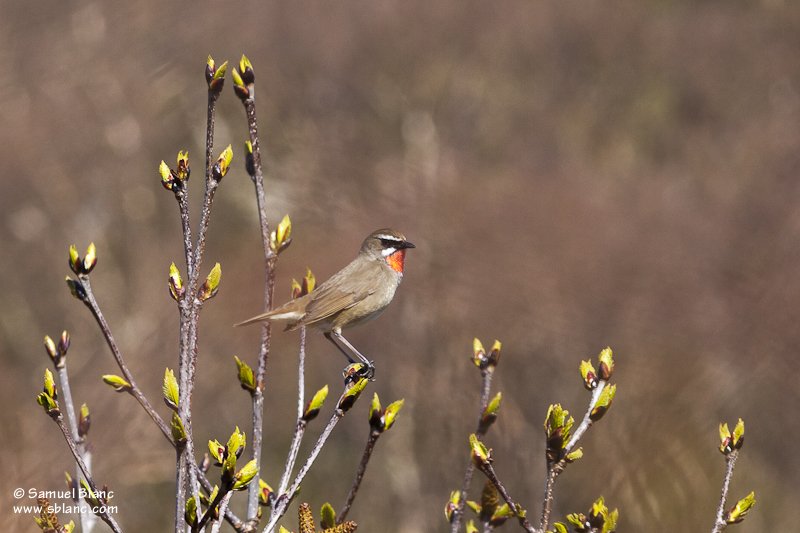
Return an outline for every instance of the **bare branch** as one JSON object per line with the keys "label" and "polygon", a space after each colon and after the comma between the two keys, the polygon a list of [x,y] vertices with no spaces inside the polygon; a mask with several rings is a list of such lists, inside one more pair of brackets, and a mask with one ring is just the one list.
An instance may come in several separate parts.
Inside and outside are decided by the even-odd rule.
{"label": "bare branch", "polygon": [[[243,520],[242,520],[235,514],[228,508],[224,509],[224,514],[221,508],[220,515],[224,515],[227,522],[238,532],[249,531],[246,526]],[[213,491],[213,486],[203,472],[195,464],[196,471],[200,482],[204,490],[209,494]]]}
{"label": "bare branch", "polygon": [[[83,460],[71,435],[63,420],[63,415],[59,413],[56,417],[52,417],[61,431],[83,475],[84,478],[93,492],[97,495],[101,494],[91,475],[90,470]],[[98,509],[98,516],[116,533],[120,533],[123,531],[112,516],[105,510],[105,506],[101,505]],[[103,502],[106,500],[103,497]]]}
{"label": "bare branch", "polygon": [[[233,494],[232,490],[225,495],[220,503],[219,510],[220,515],[223,516],[228,508],[229,502]],[[216,520],[212,526],[211,533],[218,533],[222,524],[222,520]]]}
{"label": "bare branch", "polygon": [[591,416],[592,412],[596,406],[599,399],[608,382],[604,380],[599,380],[597,386],[593,389],[592,394],[588,408],[580,424],[565,447],[565,454],[570,453],[583,435],[593,423]]}
{"label": "bare branch", "polygon": [[[61,395],[69,424],[69,429],[79,454],[84,461],[87,471],[91,472],[91,454],[86,445],[85,439],[79,437],[78,421],[76,416],[66,364],[66,358],[62,358],[59,364],[55,365],[59,378],[59,384],[61,391]],[[78,501],[81,510],[80,515],[81,529],[82,533],[90,533],[94,527],[95,523],[95,515],[90,512],[88,504],[82,500]],[[80,476],[81,470],[77,462],[75,466],[77,475]]]}
{"label": "bare branch", "polygon": [[[560,461],[554,462],[548,461],[544,493],[539,531],[545,531],[549,526],[554,498],[554,485],[556,479],[563,471],[567,464],[566,459],[562,458]],[[603,391],[608,384],[607,380],[599,380],[597,386],[593,389],[588,408],[581,422],[572,435],[564,449],[562,454],[564,457],[568,454],[573,451],[580,439],[593,424],[592,414]]]}
{"label": "bare branch", "polygon": [[351,487],[348,493],[345,503],[342,507],[336,521],[338,525],[344,523],[362,482],[366,469],[374,449],[376,442],[383,432],[373,429],[370,432],[360,463]]}
{"label": "bare branch", "polygon": [[269,521],[263,532],[270,533],[274,530],[279,519],[285,514],[286,510],[292,499],[297,492],[303,480],[315,461],[336,425],[352,407],[369,382],[367,378],[362,377],[354,380],[352,375],[345,380],[345,386],[332,415],[326,426],[323,430],[305,462],[287,491],[277,495]]}
{"label": "bare branch", "polygon": [[556,468],[552,465],[548,465],[545,482],[544,498],[542,508],[542,515],[540,521],[540,531],[545,531],[549,524],[552,511],[552,507],[554,500],[554,488],[555,480],[558,475]]}
{"label": "bare branch", "polygon": [[715,523],[711,533],[720,533],[727,527],[727,523],[725,519],[725,511],[729,488],[739,451],[738,450],[734,450],[726,455],[726,470],[721,492],[720,500],[717,511]]}
{"label": "bare branch", "polygon": [[[243,101],[247,119],[249,136],[252,149],[253,166],[247,170],[252,172],[251,177],[255,188],[264,257],[264,273],[265,279],[263,305],[265,310],[271,309],[275,282],[275,263],[277,256],[270,247],[270,233],[269,222],[267,218],[262,165],[254,96],[252,91],[249,98]],[[262,325],[261,341],[256,372],[256,389],[252,395],[253,407],[253,458],[260,470],[263,432],[263,391],[265,387],[266,371],[271,341],[271,322],[265,321]],[[258,509],[258,483],[248,488],[248,501],[247,514],[248,520],[255,520]],[[304,333],[301,333],[301,342],[304,342]]]}
{"label": "bare branch", "polygon": [[278,495],[273,507],[269,522],[262,533],[271,533],[274,529],[279,519],[284,515],[291,500],[322,449],[334,428],[345,413],[337,407],[323,431],[315,444],[306,461],[298,473],[293,482],[287,491]]}
{"label": "bare branch", "polygon": [[512,511],[517,517],[520,524],[524,529],[530,533],[538,533],[536,529],[529,523],[521,506],[514,501],[504,486],[498,478],[494,469],[490,462],[486,462],[479,467],[482,471],[492,483],[509,506]]}
{"label": "bare branch", "polygon": [[298,408],[295,429],[277,494],[279,495],[285,493],[296,461],[307,424],[307,421],[303,418],[305,402],[304,397],[304,378],[305,356],[306,330],[305,326],[300,327],[300,346],[298,360]]}
{"label": "bare branch", "polygon": [[124,360],[121,352],[112,334],[108,324],[94,296],[89,279],[88,275],[81,275],[80,280],[85,292],[85,298],[82,299],[83,303],[88,307],[99,326],[101,331],[124,378],[130,385],[129,393],[136,399],[159,428],[164,436],[170,443],[174,445],[171,435],[171,431],[161,417],[155,410],[137,385],[133,376]]}
{"label": "bare branch", "polygon": [[178,203],[182,227],[182,231],[184,239],[184,252],[188,278],[190,279],[194,272],[194,259],[192,251],[192,233],[191,229],[188,196],[188,180],[184,180],[181,189],[175,193],[176,199]]}
{"label": "bare branch", "polygon": [[[205,249],[205,242],[214,198],[219,182],[214,173],[213,152],[216,102],[220,92],[209,86],[208,95],[205,155],[205,191],[196,243],[193,249],[193,258],[191,251],[187,256],[187,268],[189,280],[188,289],[181,303],[181,333],[180,337],[182,346],[179,363],[180,385],[179,413],[185,429],[186,437],[185,446],[178,458],[178,468],[187,474],[178,474],[179,479],[188,474],[189,489],[200,509],[199,485],[195,471],[191,465],[195,462],[191,402],[194,387],[197,357],[197,345],[199,314],[203,302],[197,297],[200,272]],[[178,499],[185,501],[184,489],[182,484],[177,487]],[[184,234],[184,246],[191,241],[191,234]],[[188,226],[184,225],[184,231],[188,231]],[[188,225],[188,212],[186,216]]]}
{"label": "bare branch", "polygon": [[[191,528],[193,533],[202,531],[205,526],[212,518],[214,514],[214,509],[225,499],[229,500],[232,494],[232,490],[224,490],[220,489],[215,497],[197,524]],[[223,513],[219,514],[223,516]]]}
{"label": "bare branch", "polygon": [[[494,367],[487,366],[481,369],[482,384],[478,415],[478,422],[475,434],[480,438],[484,436],[486,428],[482,427],[481,420],[484,412],[488,404],[490,395],[492,379],[494,371]],[[466,467],[461,489],[461,497],[451,525],[451,533],[457,533],[460,527],[466,500],[475,466],[471,460],[469,460]]]}
{"label": "bare branch", "polygon": [[[171,437],[171,432],[160,416],[154,409],[138,387],[111,332],[107,322],[93,294],[88,277],[82,276],[80,280],[86,294],[86,298],[82,300],[92,313],[101,330],[123,376],[131,386],[129,393],[139,402],[173,447],[178,447]],[[226,518],[237,531],[242,531],[244,527],[242,521],[229,509],[226,513]],[[193,472],[199,477],[206,489],[210,491],[211,485],[194,461],[189,462]],[[182,504],[180,520],[183,524],[183,508]]]}

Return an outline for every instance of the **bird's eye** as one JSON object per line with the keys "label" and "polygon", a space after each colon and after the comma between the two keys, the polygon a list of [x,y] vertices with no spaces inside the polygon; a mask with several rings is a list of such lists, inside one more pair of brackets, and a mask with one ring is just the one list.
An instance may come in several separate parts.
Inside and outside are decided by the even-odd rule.
{"label": "bird's eye", "polygon": [[390,248],[397,247],[400,241],[398,240],[385,238],[381,238],[380,240],[383,247],[386,248]]}

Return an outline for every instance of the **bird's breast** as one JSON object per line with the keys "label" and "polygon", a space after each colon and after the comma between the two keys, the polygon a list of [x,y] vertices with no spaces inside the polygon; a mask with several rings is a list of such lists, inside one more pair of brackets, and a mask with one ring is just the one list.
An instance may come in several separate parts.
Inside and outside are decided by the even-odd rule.
{"label": "bird's breast", "polygon": [[398,274],[402,276],[404,268],[404,262],[406,250],[405,249],[401,249],[396,251],[389,255],[386,259],[387,264]]}

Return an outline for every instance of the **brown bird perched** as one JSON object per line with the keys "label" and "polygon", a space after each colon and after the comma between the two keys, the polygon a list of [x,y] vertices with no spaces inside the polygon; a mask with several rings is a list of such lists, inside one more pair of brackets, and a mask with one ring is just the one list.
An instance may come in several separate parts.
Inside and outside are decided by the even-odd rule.
{"label": "brown bird perched", "polygon": [[312,326],[318,328],[345,356],[351,364],[355,355],[365,366],[370,377],[374,371],[372,363],[357,350],[342,334],[342,330],[377,318],[391,302],[403,276],[406,249],[416,247],[401,233],[389,228],[373,231],[363,242],[357,256],[352,262],[314,289],[311,293],[290,301],[276,308],[241,322],[237,326],[255,323],[266,320],[288,321],[286,331],[292,331],[301,326]]}

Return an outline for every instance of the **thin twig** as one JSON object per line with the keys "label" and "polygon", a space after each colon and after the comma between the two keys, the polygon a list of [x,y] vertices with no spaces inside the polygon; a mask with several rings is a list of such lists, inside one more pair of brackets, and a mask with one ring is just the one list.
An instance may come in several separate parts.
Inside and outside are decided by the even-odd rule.
{"label": "thin twig", "polygon": [[[188,293],[192,299],[196,297],[199,278],[199,274],[205,248],[205,242],[208,228],[210,221],[211,210],[216,191],[219,187],[219,183],[216,179],[210,178],[207,183],[206,193],[204,197],[204,201],[201,212],[200,226],[198,232],[198,239],[195,247],[194,264],[194,275],[190,280],[190,289]],[[200,300],[195,299],[193,303],[195,312],[201,305]]]}
{"label": "thin twig", "polygon": [[530,533],[537,533],[537,530],[532,526],[524,515],[526,514],[520,512],[521,508],[512,498],[502,483],[498,478],[492,464],[487,462],[480,467],[482,471],[492,483],[509,506],[512,512],[516,515],[521,526]]}
{"label": "thin twig", "polygon": [[306,344],[306,335],[307,331],[305,325],[300,325],[298,357],[298,391],[297,414],[297,419],[302,419],[304,414],[305,400],[305,366]]}
{"label": "thin twig", "polygon": [[[187,290],[179,302],[179,315],[180,319],[179,334],[179,356],[178,369],[180,382],[179,387],[179,406],[182,401],[187,401],[184,393],[181,399],[181,393],[188,390],[189,328],[188,324],[191,320],[191,295]],[[192,279],[195,275],[188,193],[189,182],[185,179],[180,190],[175,194],[179,209],[183,236],[185,261],[187,272],[187,279]],[[175,529],[176,533],[182,530],[184,525],[183,512],[185,505],[185,489],[188,472],[189,455],[181,445],[176,449],[177,453],[176,460],[176,500]]]}
{"label": "thin twig", "polygon": [[197,532],[202,531],[205,526],[212,518],[214,514],[214,510],[226,496],[233,493],[231,490],[219,490],[213,501],[209,505],[207,509],[196,526],[192,526],[192,532],[196,533]]}
{"label": "thin twig", "polygon": [[176,192],[175,196],[178,203],[181,221],[184,245],[184,252],[187,271],[187,277],[190,279],[194,272],[194,260],[192,250],[192,233],[191,229],[188,196],[188,179],[182,182],[181,189]]}
{"label": "thin twig", "polygon": [[722,487],[719,505],[717,511],[715,523],[711,533],[720,533],[726,528],[727,524],[725,517],[725,510],[729,488],[738,454],[738,450],[734,450],[726,455],[726,471]]}
{"label": "thin twig", "polygon": [[[479,439],[485,435],[486,430],[481,423],[484,412],[488,404],[491,388],[491,384],[494,371],[493,367],[481,368],[482,385],[480,401],[479,405],[477,429],[475,433]],[[467,463],[461,489],[461,495],[458,505],[451,527],[451,533],[457,533],[460,527],[468,492],[475,467],[471,459]]]}
{"label": "thin twig", "polygon": [[55,366],[59,377],[59,383],[61,391],[61,397],[64,409],[61,411],[66,411],[70,431],[79,448],[82,444],[78,436],[78,427],[77,418],[75,414],[74,405],[66,365],[66,361],[62,359],[61,363]]}
{"label": "thin twig", "polygon": [[300,331],[300,346],[298,360],[298,409],[295,429],[282,476],[279,484],[278,495],[283,494],[286,490],[292,474],[307,424],[307,421],[303,419],[305,402],[304,397],[304,378],[305,356],[306,330],[305,326],[301,326]]}
{"label": "thin twig", "polygon": [[82,300],[89,309],[96,320],[118,366],[123,375],[123,377],[130,385],[130,393],[139,403],[159,428],[164,436],[170,443],[174,445],[172,439],[170,430],[162,418],[155,410],[137,385],[132,374],[127,366],[112,334],[108,324],[94,296],[88,276],[81,275],[80,280],[85,292],[85,298]]}
{"label": "thin twig", "polygon": [[554,500],[554,487],[555,481],[560,471],[556,470],[555,465],[548,465],[545,482],[544,498],[543,500],[542,513],[540,521],[540,531],[545,531],[548,526],[552,511],[552,507]]}
{"label": "thin twig", "polygon": [[60,412],[57,416],[52,417],[57,424],[63,435],[83,475],[84,478],[93,492],[100,500],[101,505],[97,509],[98,516],[116,533],[121,533],[122,531],[120,527],[111,515],[107,511],[105,505],[106,501],[105,497],[100,498],[101,493],[97,487],[92,477],[89,469],[83,460],[71,435],[63,420],[63,416]]}
{"label": "thin twig", "polygon": [[188,294],[194,297],[197,285],[204,252],[206,235],[210,219],[210,212],[214,194],[219,183],[213,176],[213,152],[216,102],[218,97],[218,92],[209,90],[208,95],[205,153],[206,157],[205,176],[205,193],[197,239],[194,249],[193,275],[190,279],[189,290]]}
{"label": "thin twig", "polygon": [[183,531],[185,527],[185,515],[186,503],[184,490],[182,489],[186,483],[186,475],[184,447],[180,444],[175,447],[176,455],[176,493],[175,504],[174,527],[175,533],[179,533]]}
{"label": "thin twig", "polygon": [[[173,446],[178,446],[172,438],[171,433],[163,419],[155,410],[136,384],[132,374],[129,369],[115,340],[108,324],[97,302],[92,290],[88,275],[81,275],[80,279],[86,295],[83,301],[90,310],[101,330],[116,362],[125,380],[130,384],[128,391],[140,404],[159,428],[164,436]],[[176,499],[175,533],[179,533],[183,528],[183,512],[185,500],[182,496],[183,491],[179,488],[183,486],[185,469],[179,468],[176,481],[177,486]],[[178,463],[183,464],[181,460],[182,454],[178,453]],[[176,448],[180,451],[184,448]]]}
{"label": "thin twig", "polygon": [[184,426],[186,438],[179,461],[180,467],[188,476],[190,493],[195,497],[199,511],[201,507],[199,496],[199,485],[195,471],[191,465],[195,463],[194,446],[191,412],[191,400],[194,386],[197,351],[197,321],[200,314],[194,310],[189,321],[188,334],[188,351],[187,368],[185,372],[187,376],[187,391],[185,397],[179,400],[180,415]]}
{"label": "thin twig", "polygon": [[[228,509],[228,504],[233,494],[232,490],[225,495],[220,503],[219,510],[219,515],[224,516],[226,510]],[[216,520],[212,526],[211,533],[218,533],[222,524],[222,520]]]}
{"label": "thin twig", "polygon": [[[186,435],[186,443],[177,468],[187,470],[189,479],[189,489],[199,505],[199,486],[195,470],[189,465],[194,462],[194,446],[191,403],[195,379],[197,356],[197,345],[199,314],[202,302],[197,296],[199,279],[214,196],[220,182],[213,176],[213,150],[216,102],[220,92],[209,89],[208,94],[206,139],[205,152],[206,156],[205,177],[205,191],[196,243],[193,250],[194,254],[191,263],[187,262],[189,280],[188,289],[184,297],[184,303],[181,337],[185,334],[185,345],[180,358],[181,366],[180,373],[181,379],[179,408]],[[178,492],[182,492],[184,487],[178,487]]]}
{"label": "thin twig", "polygon": [[[80,300],[89,308],[101,331],[123,376],[131,386],[129,393],[138,401],[153,420],[171,445],[176,448],[177,444],[173,441],[170,430],[138,387],[111,332],[107,322],[94,296],[87,276],[81,276],[80,280],[87,298]],[[190,466],[205,488],[210,491],[213,486],[195,462],[191,461]],[[238,531],[243,531],[244,525],[241,519],[228,508],[225,515],[229,523]],[[183,505],[180,518],[183,522]]]}
{"label": "thin twig", "polygon": [[597,387],[593,390],[589,406],[579,426],[573,433],[564,450],[565,455],[571,452],[585,432],[591,427],[592,423],[591,415],[603,391],[608,384],[608,382],[604,380],[599,380]]}
{"label": "thin twig", "polygon": [[[226,521],[238,532],[243,532],[247,530],[245,523],[234,513],[228,508],[224,509],[224,513],[221,510],[220,515],[224,514]],[[197,467],[198,478],[205,491],[210,495],[213,490],[213,486],[203,472]]]}
{"label": "thin twig", "polygon": [[341,524],[345,521],[350,509],[359,489],[362,480],[376,443],[383,432],[373,429],[370,432],[360,463],[351,487],[349,491],[345,502],[341,509],[336,521],[337,524]]}
{"label": "thin twig", "polygon": [[254,173],[251,177],[254,183],[256,189],[260,226],[264,248],[264,258],[267,263],[275,259],[276,255],[269,245],[270,228],[266,215],[265,197],[263,185],[263,170],[260,149],[260,141],[259,137],[254,96],[244,101],[245,112],[247,117],[249,136],[252,147],[253,167]]}
{"label": "thin twig", "polygon": [[[187,325],[190,320],[190,312],[187,298],[183,298],[179,304],[180,314],[179,357],[179,374],[180,378],[179,393],[179,406],[184,402],[188,402],[182,391],[188,390],[188,331]],[[174,442],[176,453],[176,499],[175,532],[181,531],[183,527],[183,511],[185,504],[185,488],[187,479],[189,458],[185,448],[185,442]],[[180,406],[178,416],[181,417]],[[184,423],[184,431],[187,425]]]}
{"label": "thin twig", "polygon": [[[539,531],[545,531],[549,526],[554,500],[554,486],[556,478],[562,473],[567,464],[564,458],[555,462],[548,461],[544,493]],[[593,423],[591,415],[603,391],[608,384],[606,380],[599,380],[597,386],[593,389],[589,405],[581,422],[572,435],[562,452],[563,457],[572,452],[579,441]]]}
{"label": "thin twig", "polygon": [[[251,177],[255,188],[265,265],[265,280],[263,302],[265,311],[271,309],[275,282],[275,263],[277,256],[270,246],[270,230],[266,212],[266,206],[262,165],[254,96],[251,91],[251,96],[243,102],[247,118],[249,136],[253,151],[253,173]],[[263,392],[266,385],[266,368],[269,356],[271,340],[271,322],[265,321],[262,325],[260,346],[256,374],[256,389],[252,395],[253,411],[253,457],[259,470],[261,465],[261,452],[263,433]],[[252,522],[257,517],[259,487],[257,483],[248,488],[247,518]],[[301,342],[304,342],[304,333],[301,333]]]}
{"label": "thin twig", "polygon": [[300,448],[301,443],[307,426],[307,422],[301,419],[297,419],[295,429],[287,457],[283,473],[280,482],[277,494],[284,494],[288,486]]}
{"label": "thin twig", "polygon": [[337,407],[331,417],[328,423],[319,437],[303,466],[301,468],[290,487],[286,492],[279,494],[273,506],[273,511],[266,527],[264,528],[263,533],[271,533],[274,529],[279,519],[284,515],[291,500],[291,499],[298,489],[304,478],[312,466],[337,423],[341,420],[345,413]]}
{"label": "thin twig", "polygon": [[[187,399],[184,391],[188,391],[188,369],[189,323],[191,319],[191,295],[187,290],[179,301],[179,315],[180,319],[179,332],[179,358],[178,362],[179,384],[179,405]],[[179,208],[183,237],[185,262],[187,271],[187,279],[191,280],[195,277],[189,204],[188,199],[188,180],[184,180],[175,195]],[[184,521],[183,514],[185,506],[185,493],[184,489],[188,472],[188,456],[183,445],[176,447],[176,493],[175,532],[179,533],[183,529]]]}
{"label": "thin twig", "polygon": [[[69,424],[69,429],[73,439],[76,443],[78,452],[83,459],[88,471],[91,471],[91,455],[86,445],[85,439],[80,438],[77,418],[74,407],[66,364],[66,358],[62,356],[60,362],[55,365],[59,378],[59,383],[61,391],[61,397],[63,401],[63,408],[67,413],[67,417]],[[79,499],[81,530],[82,533],[90,533],[94,527],[95,523],[95,515],[90,512],[88,504],[83,500]],[[79,465],[76,463],[75,467],[78,478],[81,472]]]}
{"label": "thin twig", "polygon": [[[206,139],[205,150],[206,159],[205,174],[205,191],[197,237],[197,241],[192,252],[189,253],[187,261],[187,270],[189,274],[189,282],[186,297],[191,303],[192,319],[201,303],[196,297],[200,274],[200,270],[204,254],[207,231],[210,221],[211,209],[216,190],[220,183],[214,176],[213,153],[216,102],[218,96],[217,92],[209,90],[208,95]],[[187,238],[191,244],[190,236],[184,236],[185,247]],[[191,231],[188,227],[183,231]]]}

